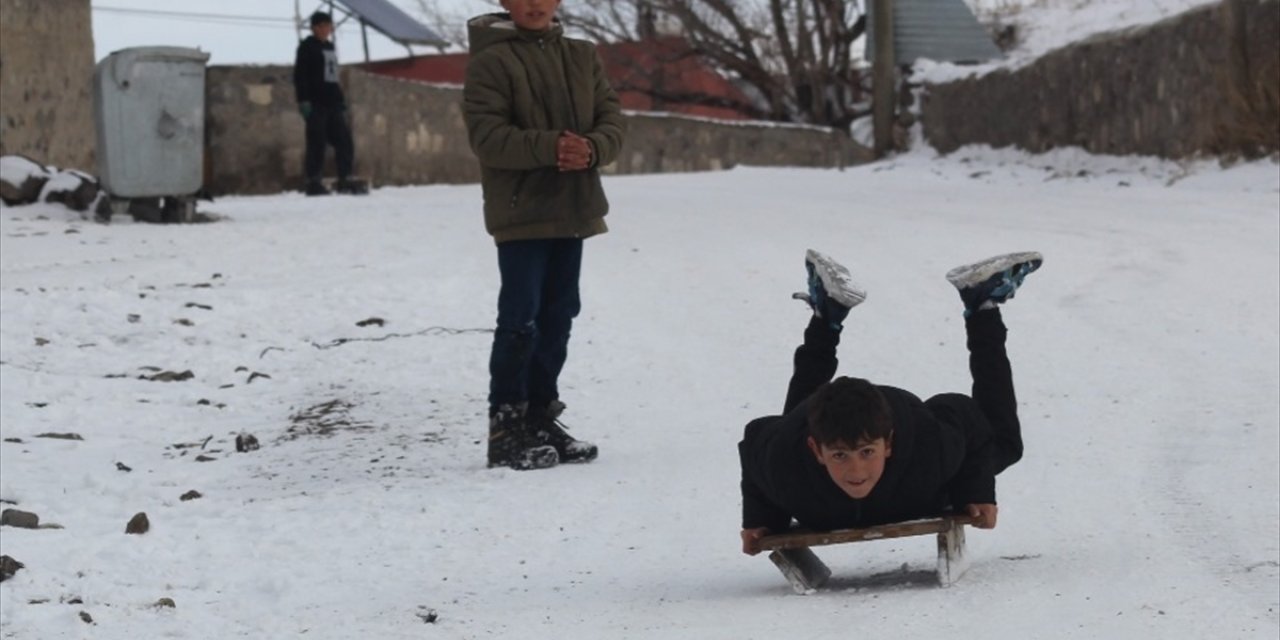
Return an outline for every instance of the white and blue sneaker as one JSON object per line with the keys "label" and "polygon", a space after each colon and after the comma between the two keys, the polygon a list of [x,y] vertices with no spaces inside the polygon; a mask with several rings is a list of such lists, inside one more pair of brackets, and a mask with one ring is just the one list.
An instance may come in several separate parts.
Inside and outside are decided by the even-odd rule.
{"label": "white and blue sneaker", "polygon": [[946,279],[958,289],[965,307],[964,315],[967,319],[976,311],[993,308],[1013,298],[1027,275],[1037,270],[1043,262],[1043,256],[1037,252],[1019,252],[996,256],[975,263],[957,267],[947,272]]}
{"label": "white and blue sneaker", "polygon": [[792,297],[806,302],[811,308],[816,316],[827,321],[833,330],[841,331],[843,321],[851,308],[863,302],[867,295],[864,289],[855,283],[845,267],[824,254],[811,249],[806,252],[805,262],[807,274],[808,291],[795,293]]}

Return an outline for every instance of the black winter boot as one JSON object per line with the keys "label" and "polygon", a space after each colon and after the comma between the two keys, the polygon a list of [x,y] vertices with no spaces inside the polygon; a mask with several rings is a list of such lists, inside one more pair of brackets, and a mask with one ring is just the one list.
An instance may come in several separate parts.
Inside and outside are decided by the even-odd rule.
{"label": "black winter boot", "polygon": [[526,422],[526,406],[522,405],[502,405],[491,409],[487,458],[489,467],[505,466],[518,470],[533,470],[550,468],[559,464],[559,457],[555,448],[542,443]]}
{"label": "black winter boot", "polygon": [[339,194],[358,195],[367,195],[369,192],[368,184],[364,181],[356,178],[347,177],[345,178],[340,178],[336,184],[335,189]]}
{"label": "black winter boot", "polygon": [[574,438],[567,433],[568,426],[557,419],[565,410],[565,404],[556,399],[544,408],[530,407],[528,414],[528,424],[542,444],[553,446],[561,462],[590,462],[598,456],[598,449],[595,444]]}

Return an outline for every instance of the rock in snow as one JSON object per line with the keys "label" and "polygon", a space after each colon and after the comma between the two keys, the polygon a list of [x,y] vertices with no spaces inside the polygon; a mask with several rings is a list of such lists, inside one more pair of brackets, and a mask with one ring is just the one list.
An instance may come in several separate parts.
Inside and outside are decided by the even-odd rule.
{"label": "rock in snow", "polygon": [[14,155],[0,156],[0,198],[5,204],[13,206],[36,202],[44,186],[52,176],[49,170],[42,165],[24,156]]}

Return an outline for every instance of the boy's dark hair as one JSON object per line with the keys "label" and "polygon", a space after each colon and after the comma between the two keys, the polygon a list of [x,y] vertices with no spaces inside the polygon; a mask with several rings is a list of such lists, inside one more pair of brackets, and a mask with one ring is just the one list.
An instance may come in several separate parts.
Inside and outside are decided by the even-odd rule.
{"label": "boy's dark hair", "polygon": [[840,377],[820,387],[809,401],[808,416],[809,435],[820,445],[831,446],[842,443],[850,447],[880,438],[889,439],[892,434],[892,417],[888,404],[878,389],[865,379]]}
{"label": "boy's dark hair", "polygon": [[321,11],[317,11],[310,15],[310,26],[314,27],[323,24],[332,24],[332,17],[329,13]]}

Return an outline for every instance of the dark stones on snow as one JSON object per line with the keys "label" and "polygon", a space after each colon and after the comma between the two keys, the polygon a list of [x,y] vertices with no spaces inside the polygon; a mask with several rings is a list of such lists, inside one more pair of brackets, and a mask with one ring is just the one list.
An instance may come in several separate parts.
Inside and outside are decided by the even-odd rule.
{"label": "dark stones on snow", "polygon": [[10,155],[0,158],[0,166],[4,167],[0,174],[0,198],[6,205],[17,206],[39,202],[58,203],[78,212],[85,212],[106,199],[98,180],[92,176],[73,169],[60,170],[45,166],[28,157],[19,155]]}
{"label": "dark stones on snow", "polygon": [[243,433],[236,436],[235,443],[236,451],[240,453],[258,450],[260,445],[256,437],[251,434]]}
{"label": "dark stones on snow", "polygon": [[16,509],[5,509],[0,514],[0,526],[8,526],[20,528],[33,529],[39,528],[39,517],[37,514]]}
{"label": "dark stones on snow", "polygon": [[52,176],[47,168],[31,159],[24,156],[16,155],[2,158],[6,167],[12,170],[0,174],[0,198],[6,205],[13,206],[28,204],[36,202],[44,186]]}
{"label": "dark stones on snow", "polygon": [[125,533],[139,535],[147,533],[150,528],[150,523],[147,515],[143,512],[139,512],[127,522]]}
{"label": "dark stones on snow", "polygon": [[2,555],[0,558],[0,583],[14,576],[18,570],[24,568],[24,564],[7,555]]}
{"label": "dark stones on snow", "polygon": [[195,377],[192,371],[185,370],[181,372],[167,371],[162,371],[149,376],[145,375],[139,376],[139,379],[162,382],[177,382],[192,379]]}
{"label": "dark stones on snow", "polygon": [[65,170],[52,177],[44,186],[40,195],[40,199],[48,203],[59,203],[74,211],[81,212],[88,211],[102,195],[102,190],[95,177],[73,170]]}

